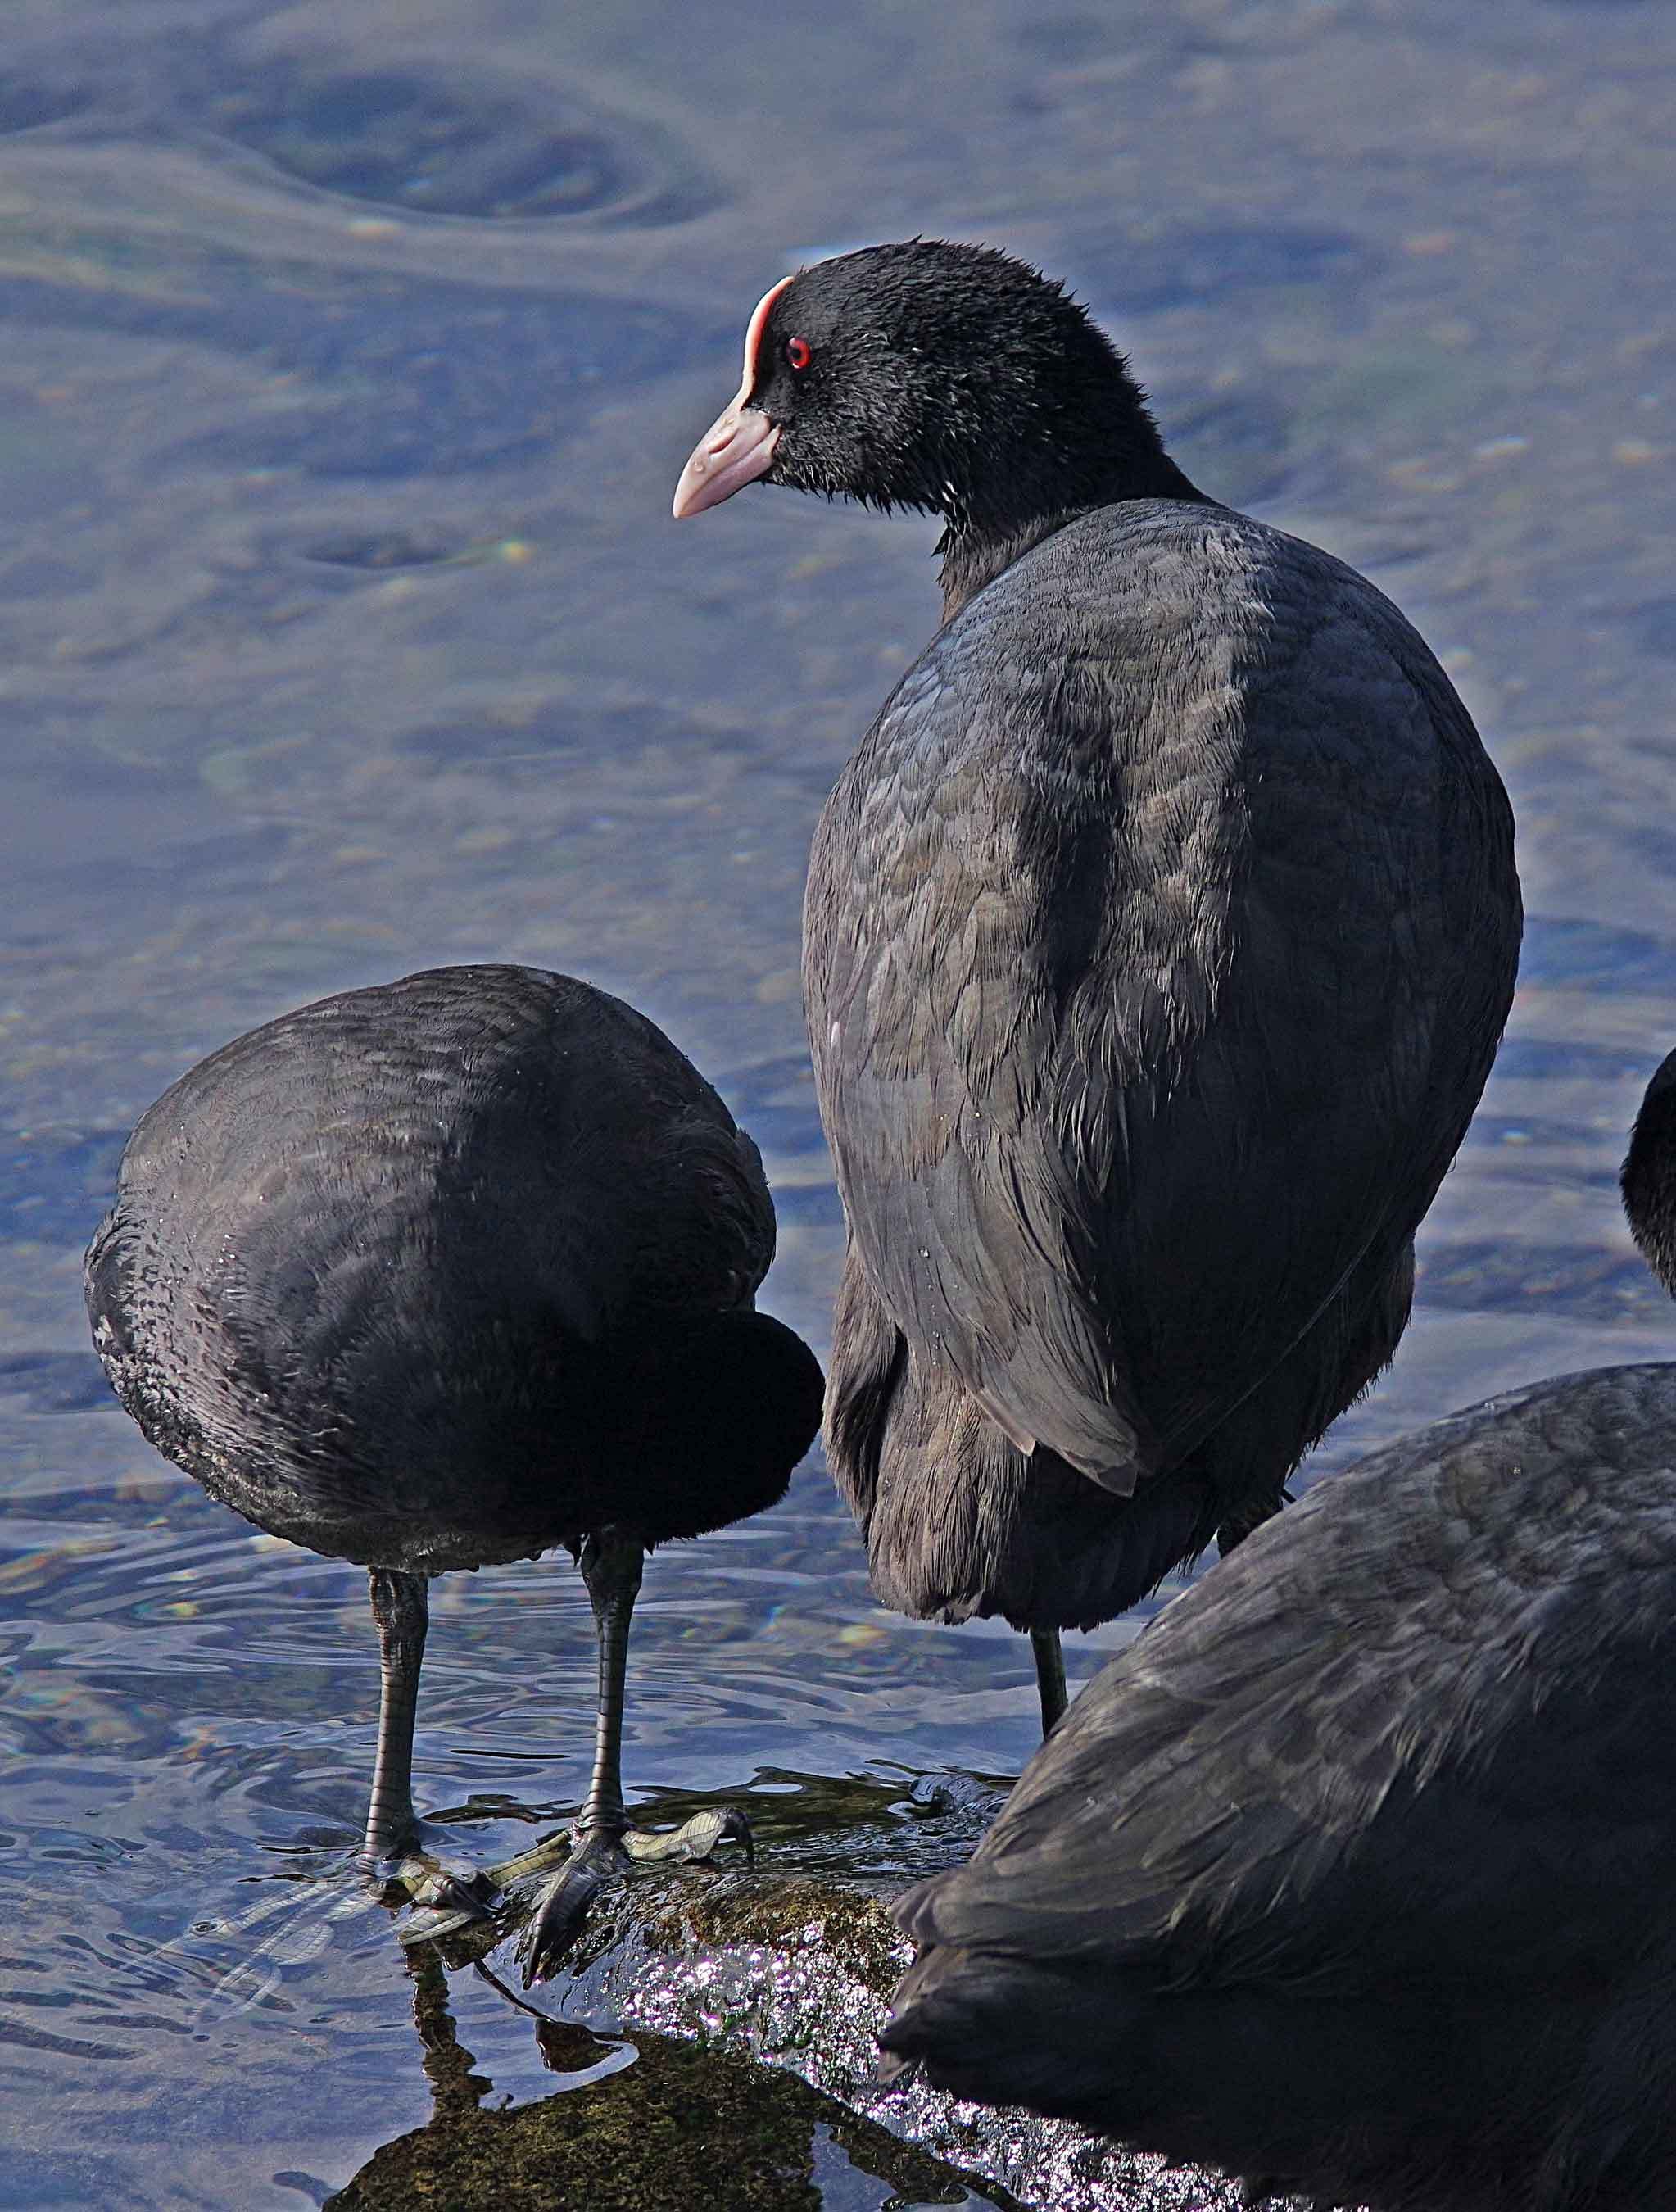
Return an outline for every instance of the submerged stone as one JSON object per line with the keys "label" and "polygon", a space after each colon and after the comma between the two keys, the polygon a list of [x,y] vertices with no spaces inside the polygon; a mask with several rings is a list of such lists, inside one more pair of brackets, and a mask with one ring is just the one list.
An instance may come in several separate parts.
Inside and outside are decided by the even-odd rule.
{"label": "submerged stone", "polygon": [[1006,2191],[981,2184],[787,2073],[738,2055],[642,2031],[614,2051],[582,2028],[556,2022],[538,2031],[549,2063],[581,2076],[568,2091],[512,2109],[483,2109],[489,2084],[471,2072],[472,2058],[454,2037],[441,1967],[432,1957],[416,1965],[416,2006],[437,2107],[431,2123],[384,2146],[328,2203],[337,2212],[406,2212],[429,2205],[456,2212],[516,2212],[527,2206],[545,2212],[818,2212],[823,2206],[990,2206],[1016,2212]]}

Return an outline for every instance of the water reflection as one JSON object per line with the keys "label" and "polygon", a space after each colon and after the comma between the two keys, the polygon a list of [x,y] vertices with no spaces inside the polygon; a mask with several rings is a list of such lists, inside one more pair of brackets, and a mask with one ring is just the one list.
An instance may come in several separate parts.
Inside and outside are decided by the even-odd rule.
{"label": "water reflection", "polygon": [[[647,2032],[604,2041],[586,2028],[536,2015],[531,2034],[543,2063],[571,2094],[500,2109],[483,2108],[495,2087],[459,2039],[443,1968],[428,1956],[412,1965],[413,2011],[434,2103],[430,2123],[380,2148],[343,2189],[323,2200],[337,2212],[366,2212],[431,2201],[458,2208],[567,2205],[720,2212],[908,2212],[911,2205],[1007,2205],[1005,2193],[979,2186],[782,2071]],[[511,1990],[477,1968],[507,2005],[518,2004]],[[307,2177],[290,2175],[291,2185],[306,2190]]]}

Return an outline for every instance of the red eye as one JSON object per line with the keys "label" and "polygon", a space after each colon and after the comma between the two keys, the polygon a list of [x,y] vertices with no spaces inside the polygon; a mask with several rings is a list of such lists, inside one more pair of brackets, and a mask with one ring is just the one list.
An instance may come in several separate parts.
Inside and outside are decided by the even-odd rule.
{"label": "red eye", "polygon": [[801,337],[793,337],[786,343],[786,356],[789,365],[794,372],[800,372],[807,368],[812,358],[811,349],[805,339]]}

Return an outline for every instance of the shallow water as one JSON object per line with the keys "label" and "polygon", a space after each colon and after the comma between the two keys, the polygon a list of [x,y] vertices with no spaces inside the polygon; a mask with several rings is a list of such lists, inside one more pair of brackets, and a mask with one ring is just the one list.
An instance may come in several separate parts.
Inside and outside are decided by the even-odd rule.
{"label": "shallow water", "polygon": [[[928,526],[756,494],[680,530],[666,521],[674,474],[733,383],[743,318],[766,284],[811,250],[916,230],[990,238],[1071,276],[1126,343],[1191,474],[1364,566],[1426,629],[1473,707],[1515,798],[1531,922],[1519,1004],[1486,1103],[1425,1232],[1420,1316],[1381,1390],[1334,1433],[1321,1464],[1519,1378],[1667,1350],[1672,1326],[1617,1217],[1612,1176],[1640,1083],[1676,1035],[1676,802],[1671,798],[1676,373],[1667,243],[1676,27],[1652,0],[1466,10],[1433,0],[1192,0],[1175,9],[992,5],[939,15],[853,0],[792,31],[723,6],[470,0],[272,9],[203,0],[15,0],[0,67],[0,655],[5,799],[0,812],[0,2205],[292,2206],[318,2201],[430,2108],[401,1954],[347,1873],[370,1751],[375,1675],[361,1577],[258,1537],[155,1457],[107,1398],[84,1340],[78,1260],[137,1115],[192,1058],[291,1004],[435,962],[501,957],[573,969],[645,1006],[710,1073],[763,1146],[783,1222],[769,1304],[823,1344],[839,1231],[799,1035],[797,913],[809,828],[849,745],[936,617]],[[914,1775],[1016,1772],[1035,1733],[1028,1653],[1003,1630],[919,1627],[871,1605],[858,1543],[816,1464],[774,1515],[656,1559],[637,1616],[625,1770],[635,1790],[749,1802],[765,1846],[890,1882],[924,1845]],[[574,1804],[584,1780],[593,1659],[581,1585],[563,1559],[439,1583],[417,1744],[419,1796],[478,1857],[501,1856]],[[462,1978],[459,2032],[500,2097],[553,2088],[527,2017]],[[1133,1632],[1120,1624],[1071,1650],[1073,1674]]]}

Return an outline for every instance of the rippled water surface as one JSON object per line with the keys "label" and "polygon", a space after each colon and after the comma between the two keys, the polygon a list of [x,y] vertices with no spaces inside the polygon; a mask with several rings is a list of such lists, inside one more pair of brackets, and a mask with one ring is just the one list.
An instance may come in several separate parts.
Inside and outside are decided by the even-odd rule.
{"label": "rippled water surface", "polygon": [[[799,1035],[797,908],[811,821],[850,744],[936,618],[928,526],[759,492],[681,530],[666,519],[678,465],[733,385],[744,315],[770,281],[812,250],[916,231],[990,238],[1067,275],[1123,337],[1191,474],[1365,567],[1422,623],[1476,711],[1516,801],[1532,921],[1518,1008],[1484,1109],[1424,1237],[1420,1314],[1390,1378],[1334,1436],[1321,1464],[1521,1377],[1667,1351],[1673,1328],[1616,1215],[1613,1171],[1640,1082],[1676,1036],[1675,683],[1676,353],[1669,250],[1676,27],[1659,4],[1296,0],[914,10],[853,0],[778,25],[760,10],[645,0],[373,0],[356,8],[154,0],[14,0],[0,61],[0,2205],[288,2206],[318,2203],[432,2105],[402,1954],[348,1870],[370,1754],[376,1677],[362,1576],[258,1536],[154,1456],[107,1398],[83,1336],[78,1266],[128,1127],[185,1065],[235,1032],[313,996],[439,962],[501,957],[575,969],[645,1006],[712,1075],[763,1146],[783,1223],[769,1304],[823,1345],[839,1222]],[[914,1859],[914,1776],[1016,1772],[1035,1735],[1028,1653],[1005,1631],[920,1627],[875,1608],[850,1524],[812,1463],[774,1514],[654,1560],[637,1617],[626,1764],[635,1790],[750,1802],[765,1849],[882,1875]],[[581,1585],[563,1558],[437,1584],[418,1737],[418,1795],[479,1857],[505,1854],[575,1804],[585,1777],[593,1647]],[[499,2099],[555,2087],[531,2021],[469,1975],[452,1985],[459,2033]],[[883,2201],[823,2151],[829,2205]]]}

